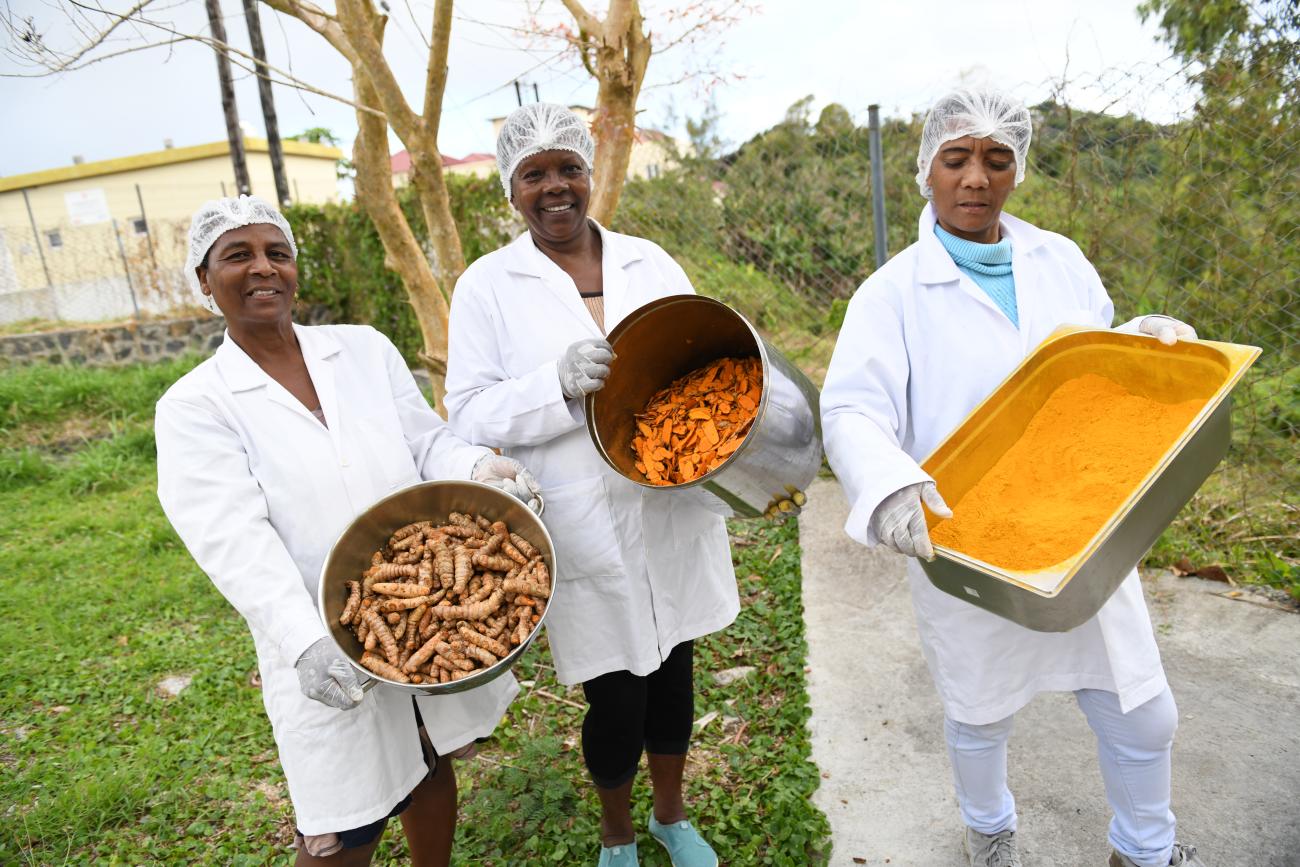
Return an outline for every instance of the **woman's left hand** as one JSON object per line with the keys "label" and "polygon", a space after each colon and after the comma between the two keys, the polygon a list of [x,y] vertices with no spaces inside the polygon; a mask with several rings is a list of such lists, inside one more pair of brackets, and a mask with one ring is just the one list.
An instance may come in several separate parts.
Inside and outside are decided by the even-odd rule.
{"label": "woman's left hand", "polygon": [[1198,337],[1193,327],[1181,321],[1165,315],[1150,315],[1143,318],[1139,325],[1139,333],[1154,336],[1163,344],[1172,346],[1180,339],[1193,340]]}
{"label": "woman's left hand", "polygon": [[505,456],[490,453],[485,455],[476,462],[471,473],[471,479],[497,487],[522,501],[536,514],[541,514],[540,486],[535,477],[518,461]]}

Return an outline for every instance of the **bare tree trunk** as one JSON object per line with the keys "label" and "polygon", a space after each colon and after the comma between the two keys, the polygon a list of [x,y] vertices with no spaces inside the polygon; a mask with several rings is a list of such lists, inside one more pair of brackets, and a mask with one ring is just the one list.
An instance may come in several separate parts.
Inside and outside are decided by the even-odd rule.
{"label": "bare tree trunk", "polygon": [[562,0],[578,24],[581,37],[579,48],[584,66],[598,81],[597,110],[593,128],[596,150],[593,184],[594,188],[589,213],[594,219],[606,225],[613,219],[620,198],[635,137],[636,104],[652,50],[651,39],[645,34],[638,0],[611,0],[605,19],[601,21],[585,9],[579,0]]}
{"label": "bare tree trunk", "polygon": [[283,208],[291,202],[284,164],[283,150],[278,130],[278,122],[273,99],[272,86],[266,66],[266,55],[256,0],[243,0],[243,4],[252,52],[257,63],[259,93],[278,203]]}
{"label": "bare tree trunk", "polygon": [[[240,194],[251,194],[251,185],[246,160],[242,133],[240,129],[229,60],[224,48],[215,48],[217,62],[222,103],[237,189]],[[219,0],[204,0],[213,38],[224,45],[228,42],[224,26]]]}
{"label": "bare tree trunk", "polygon": [[445,297],[449,298],[456,282],[465,268],[463,249],[452,213],[449,194],[437,144],[442,102],[447,76],[447,60],[452,20],[452,0],[439,0],[435,4],[426,79],[424,108],[418,128],[405,142],[412,161],[411,184],[418,195],[434,259],[434,270]]}
{"label": "bare tree trunk", "polygon": [[[422,248],[405,218],[392,183],[391,163],[388,152],[387,121],[368,112],[357,111],[359,130],[354,145],[353,161],[357,172],[355,184],[357,198],[375,226],[385,250],[385,265],[397,273],[404,285],[421,330],[424,343],[422,361],[431,373],[435,411],[445,416],[445,379],[448,346],[447,333],[449,306]],[[362,70],[354,68],[354,85],[357,103],[361,105],[378,105],[378,97],[373,86]],[[377,18],[375,29],[381,39],[385,19]]]}
{"label": "bare tree trunk", "polygon": [[589,213],[599,223],[608,226],[616,212],[630,161],[630,153],[635,141],[635,115],[636,95],[621,84],[601,79],[598,90],[597,110],[593,123],[593,136],[596,142],[593,190]]}

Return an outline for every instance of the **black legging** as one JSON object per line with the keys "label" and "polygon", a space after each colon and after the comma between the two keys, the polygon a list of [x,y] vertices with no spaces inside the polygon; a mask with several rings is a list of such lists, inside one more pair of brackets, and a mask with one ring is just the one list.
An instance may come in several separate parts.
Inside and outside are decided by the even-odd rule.
{"label": "black legging", "polygon": [[582,742],[584,759],[594,782],[602,788],[618,788],[634,776],[643,750],[653,754],[680,755],[687,753],[693,724],[693,641],[686,641],[676,646],[658,670],[646,676],[637,676],[627,671],[611,672],[582,683],[589,706],[583,723]]}

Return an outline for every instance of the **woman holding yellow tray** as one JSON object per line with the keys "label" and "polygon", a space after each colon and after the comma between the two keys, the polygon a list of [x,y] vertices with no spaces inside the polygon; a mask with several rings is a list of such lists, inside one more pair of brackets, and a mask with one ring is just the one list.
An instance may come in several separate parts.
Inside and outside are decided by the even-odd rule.
{"label": "woman holding yellow tray", "polygon": [[[886,545],[910,557],[934,557],[922,504],[941,519],[952,516],[934,482],[918,465],[1031,351],[1061,324],[1110,328],[1114,307],[1094,268],[1072,241],[1002,212],[1003,205],[1024,174],[1032,130],[1026,106],[998,92],[961,90],[939,99],[926,118],[918,159],[917,183],[929,204],[921,211],[919,240],[879,269],[858,289],[849,306],[820,400],[826,453],[851,502],[846,533],[866,545]],[[1113,815],[1109,835],[1112,867],[1204,867],[1194,848],[1175,842],[1175,820],[1170,808],[1170,757],[1177,716],[1135,569],[1093,619],[1066,633],[1035,632],[947,594],[931,585],[915,560],[907,568],[922,646],[945,711],[944,727],[971,865],[1009,867],[1019,866],[1015,801],[1007,785],[1007,745],[1015,713],[1041,691],[1073,691],[1098,740],[1100,766]],[[1196,336],[1190,326],[1165,316],[1145,316],[1119,328],[1169,342]]]}

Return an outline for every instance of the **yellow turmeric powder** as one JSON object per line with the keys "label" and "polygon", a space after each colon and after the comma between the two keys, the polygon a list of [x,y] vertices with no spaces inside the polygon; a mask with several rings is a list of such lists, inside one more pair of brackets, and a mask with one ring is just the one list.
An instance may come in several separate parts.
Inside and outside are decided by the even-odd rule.
{"label": "yellow turmeric powder", "polygon": [[1023,435],[953,507],[954,517],[932,527],[931,541],[1003,569],[1033,571],[1051,567],[1080,552],[1133,489],[1147,475],[1204,405],[1197,399],[1168,405],[1130,392],[1111,379],[1087,373],[1060,385],[1031,419]]}

